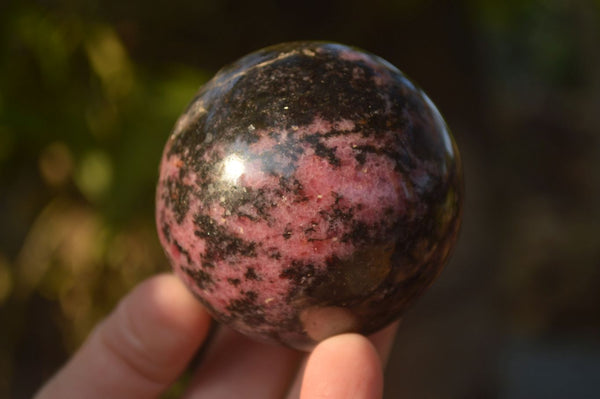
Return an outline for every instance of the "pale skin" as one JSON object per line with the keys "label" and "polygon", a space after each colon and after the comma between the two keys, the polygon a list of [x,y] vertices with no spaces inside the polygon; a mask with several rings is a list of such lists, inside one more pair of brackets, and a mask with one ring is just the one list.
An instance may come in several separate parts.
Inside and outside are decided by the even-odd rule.
{"label": "pale skin", "polygon": [[[40,389],[35,399],[74,398],[157,398],[176,380],[205,341],[211,322],[209,314],[175,276],[164,274],[146,280],[129,293],[109,316],[96,327],[81,347],[61,370]],[[373,399],[382,397],[383,385],[383,369],[388,357],[397,325],[395,324],[368,338],[357,334],[344,334],[329,338],[322,342],[309,354],[253,341],[227,328],[221,328],[210,343],[185,393],[182,398],[228,398]]]}

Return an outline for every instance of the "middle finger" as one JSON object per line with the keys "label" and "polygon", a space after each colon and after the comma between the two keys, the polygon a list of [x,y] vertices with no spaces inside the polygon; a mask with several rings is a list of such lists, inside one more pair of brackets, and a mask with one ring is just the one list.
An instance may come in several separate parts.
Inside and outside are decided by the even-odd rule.
{"label": "middle finger", "polygon": [[227,327],[221,326],[202,359],[201,363],[184,396],[189,399],[208,398],[280,398],[284,396],[296,373],[303,353],[275,345],[255,341]]}

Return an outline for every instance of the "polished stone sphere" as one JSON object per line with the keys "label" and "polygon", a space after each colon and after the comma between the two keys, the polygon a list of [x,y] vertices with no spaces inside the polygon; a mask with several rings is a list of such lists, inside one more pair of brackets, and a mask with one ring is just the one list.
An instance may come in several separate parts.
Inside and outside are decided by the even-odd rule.
{"label": "polished stone sphere", "polygon": [[276,45],[253,53],[220,70],[198,93],[178,121],[166,144],[160,168],[156,213],[159,237],[174,270],[217,320],[251,337],[306,350],[327,337],[343,332],[373,333],[401,316],[408,306],[431,284],[446,262],[458,235],[462,203],[462,174],[458,150],[447,127],[432,101],[394,66],[377,56],[339,44],[320,42],[299,42]]}

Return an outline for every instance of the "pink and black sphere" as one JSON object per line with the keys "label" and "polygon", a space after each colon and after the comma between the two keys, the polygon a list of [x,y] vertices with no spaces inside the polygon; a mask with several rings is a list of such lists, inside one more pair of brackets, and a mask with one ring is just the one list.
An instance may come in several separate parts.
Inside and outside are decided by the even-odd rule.
{"label": "pink and black sphere", "polygon": [[460,159],[455,143],[438,110],[426,95],[396,68],[377,56],[339,44],[320,42],[297,42],[277,45],[252,53],[219,71],[213,79],[203,86],[176,124],[163,152],[158,186],[156,214],[159,237],[174,270],[217,320],[251,337],[306,350],[327,337],[344,332],[374,333],[399,317],[432,282],[446,262],[457,237],[460,223],[463,191]]}

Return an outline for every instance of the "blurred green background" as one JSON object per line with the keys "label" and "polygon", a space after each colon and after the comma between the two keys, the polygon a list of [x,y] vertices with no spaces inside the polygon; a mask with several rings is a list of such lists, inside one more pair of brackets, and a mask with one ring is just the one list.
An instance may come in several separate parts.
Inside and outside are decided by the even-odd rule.
{"label": "blurred green background", "polygon": [[241,1],[39,0],[3,1],[0,9],[0,398],[27,398],[67,359],[94,326],[131,287],[146,277],[169,268],[156,237],[153,217],[154,189],[161,150],[176,119],[200,85],[225,64],[253,50],[282,41],[305,39],[331,40],[362,47],[390,61],[420,84],[442,111],[458,142],[465,166],[467,195],[462,236],[451,263],[424,298],[405,316],[387,373],[386,398],[600,398],[600,230],[600,2],[579,0],[441,1]]}

